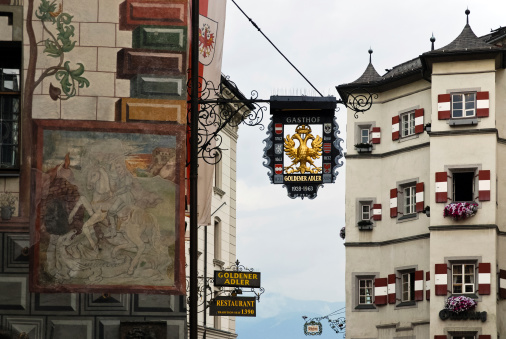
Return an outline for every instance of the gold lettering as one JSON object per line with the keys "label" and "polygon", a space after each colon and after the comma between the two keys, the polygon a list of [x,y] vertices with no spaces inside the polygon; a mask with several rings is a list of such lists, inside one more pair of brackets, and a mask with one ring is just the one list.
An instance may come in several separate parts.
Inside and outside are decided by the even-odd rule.
{"label": "gold lettering", "polygon": [[222,278],[223,277],[223,273],[221,272],[218,273],[218,278]]}
{"label": "gold lettering", "polygon": [[224,283],[225,284],[230,284],[230,283],[229,279],[226,279]]}
{"label": "gold lettering", "polygon": [[257,276],[257,274],[253,274],[253,278],[251,279],[258,279]]}
{"label": "gold lettering", "polygon": [[244,282],[244,285],[249,285],[249,280],[244,280],[245,284]]}

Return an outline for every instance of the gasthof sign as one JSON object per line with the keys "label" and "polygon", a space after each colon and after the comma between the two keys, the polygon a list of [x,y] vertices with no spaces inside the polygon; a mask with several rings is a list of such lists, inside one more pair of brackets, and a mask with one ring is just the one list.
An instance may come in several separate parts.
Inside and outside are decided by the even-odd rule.
{"label": "gasthof sign", "polygon": [[260,288],[260,272],[249,272],[227,271],[214,271],[214,285],[217,286],[243,287]]}

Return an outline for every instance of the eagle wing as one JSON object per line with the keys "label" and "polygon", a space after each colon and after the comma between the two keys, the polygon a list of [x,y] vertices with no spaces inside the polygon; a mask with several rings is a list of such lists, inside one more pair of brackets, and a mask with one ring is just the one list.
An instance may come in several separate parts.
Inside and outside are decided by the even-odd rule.
{"label": "eagle wing", "polygon": [[317,135],[313,140],[311,144],[312,148],[309,150],[308,151],[308,155],[312,157],[314,159],[319,159],[322,153],[322,149],[323,141],[321,137]]}
{"label": "eagle wing", "polygon": [[287,135],[286,139],[285,137],[284,148],[285,153],[292,161],[296,159],[297,155],[297,150],[295,147],[295,143],[290,136],[291,135]]}

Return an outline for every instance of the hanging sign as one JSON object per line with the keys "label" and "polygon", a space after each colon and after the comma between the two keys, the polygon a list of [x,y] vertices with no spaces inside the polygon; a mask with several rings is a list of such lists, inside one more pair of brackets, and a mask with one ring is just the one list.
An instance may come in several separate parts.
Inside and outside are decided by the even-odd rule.
{"label": "hanging sign", "polygon": [[273,184],[283,184],[287,189],[290,198],[302,197],[315,198],[319,187],[326,183],[334,183],[337,175],[337,168],[343,164],[339,160],[342,156],[342,148],[340,144],[343,140],[337,137],[339,130],[334,114],[336,106],[336,97],[317,97],[271,96],[270,100],[271,112],[271,123],[268,130],[268,136],[265,140],[266,145],[264,157],[268,161],[264,165],[269,168],[269,175]]}
{"label": "hanging sign", "polygon": [[312,336],[317,335],[321,335],[322,333],[322,324],[318,321],[309,321],[304,324],[304,331],[305,335],[310,335]]}
{"label": "hanging sign", "polygon": [[260,272],[249,272],[227,271],[214,271],[214,286],[244,287],[260,288]]}
{"label": "hanging sign", "polygon": [[256,297],[217,297],[210,303],[210,316],[243,316],[256,317]]}

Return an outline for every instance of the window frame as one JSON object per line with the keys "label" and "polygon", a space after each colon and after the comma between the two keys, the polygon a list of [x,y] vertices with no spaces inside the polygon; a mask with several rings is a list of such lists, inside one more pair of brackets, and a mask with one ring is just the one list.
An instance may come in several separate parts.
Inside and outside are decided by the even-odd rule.
{"label": "window frame", "polygon": [[[356,201],[356,220],[355,225],[361,230],[370,230],[375,226],[375,222],[373,218],[373,205],[376,204],[376,198],[366,197],[362,197],[364,198],[357,198]],[[363,219],[363,206],[368,206],[369,208],[369,219]],[[368,226],[360,226],[357,224],[361,221],[369,221],[371,224]]]}
{"label": "window frame", "polygon": [[[374,305],[374,278],[368,277],[359,277],[358,280],[357,290],[358,294],[358,305]],[[364,298],[370,298],[370,302],[361,302],[362,295],[361,293],[363,289],[370,289],[370,295],[364,294]],[[370,286],[361,287],[361,283],[362,281],[366,282],[370,282]]]}
{"label": "window frame", "polygon": [[[447,190],[447,195],[450,199],[450,203],[459,202],[471,202],[477,204],[480,209],[482,202],[478,199],[479,185],[479,180],[478,175],[482,168],[481,164],[470,164],[468,165],[445,165],[445,170],[447,174],[448,179]],[[454,173],[458,173],[461,172],[474,172],[473,187],[473,201],[455,201],[454,198],[455,197],[454,190]]]}
{"label": "window frame", "polygon": [[[400,138],[404,138],[412,136],[416,134],[415,131],[415,110],[411,110],[406,112],[399,114],[399,134]],[[407,129],[404,123],[408,123]]]}
{"label": "window frame", "polygon": [[[372,207],[371,205],[366,203],[362,203],[360,207],[361,211],[360,216],[360,221],[371,221],[371,213]],[[363,210],[366,208],[369,210],[367,212]],[[366,215],[369,217],[364,217],[364,215]]]}
{"label": "window frame", "polygon": [[[360,131],[360,143],[364,143],[371,144],[370,136],[371,130],[370,128],[361,128]],[[366,132],[366,135],[364,135],[364,132]],[[366,138],[365,142],[364,139],[364,138]]]}
{"label": "window frame", "polygon": [[[374,289],[374,282],[377,277],[379,277],[379,272],[352,272],[351,276],[352,292],[351,298],[352,308],[351,307],[352,312],[378,312],[379,310],[374,303],[375,298]],[[359,281],[367,279],[372,280],[372,304],[359,304]]]}
{"label": "window frame", "polygon": [[[451,292],[450,296],[461,296],[461,295],[469,297],[473,299],[477,302],[481,301],[482,295],[478,295],[479,279],[479,266],[482,262],[482,256],[467,256],[465,257],[445,257],[444,261],[447,265],[448,269],[447,276],[447,280],[448,284],[447,289]],[[472,264],[475,266],[474,269],[474,293],[453,293],[453,264]]]}
{"label": "window frame", "polygon": [[[477,279],[478,275],[477,273],[478,267],[477,263],[472,261],[468,262],[464,261],[462,262],[459,261],[451,263],[451,291],[452,295],[477,295]],[[466,265],[473,265],[472,275],[473,273],[473,283],[465,283],[465,279],[462,280],[464,281],[460,284],[463,291],[465,290],[465,287],[470,285],[474,288],[472,292],[463,292],[459,293],[454,291],[457,283],[453,281],[455,276],[454,271],[454,266],[464,268],[460,274],[464,279],[466,274],[464,266]]]}
{"label": "window frame", "polygon": [[[413,185],[409,185],[404,187],[403,190],[403,215],[404,215],[408,216],[413,214],[416,213],[416,183]],[[410,200],[408,203],[408,196]]]}
{"label": "window frame", "polygon": [[[452,119],[472,119],[477,117],[476,113],[477,105],[477,91],[464,91],[460,92],[451,92],[450,95],[451,118]],[[466,102],[465,97],[466,95],[470,95],[472,94],[474,96],[473,101],[473,114],[471,115],[465,115],[465,113],[468,109],[465,108],[467,101]],[[462,100],[463,101],[459,101],[462,103],[462,107],[463,108],[457,109],[462,111],[462,116],[454,116],[454,111],[457,110],[453,107],[456,102],[454,102],[454,96],[461,96]]]}
{"label": "window frame", "polygon": [[369,144],[373,147],[376,145],[372,143],[372,140],[370,134],[373,127],[376,127],[376,122],[374,121],[368,121],[364,122],[356,122],[354,126],[354,128],[353,145],[362,143],[362,139],[361,136],[362,130],[367,130],[369,131],[368,144]]}
{"label": "window frame", "polygon": [[[397,194],[397,222],[402,222],[414,220],[418,219],[420,213],[416,212],[416,185],[420,182],[419,178],[414,178],[396,182]],[[406,215],[406,198],[405,189],[413,187],[414,196],[413,194],[413,204],[412,202],[413,212]]]}
{"label": "window frame", "polygon": [[[405,308],[418,307],[418,303],[415,300],[415,290],[414,292],[415,284],[415,273],[418,269],[417,264],[412,266],[398,267],[395,269],[396,281],[396,301],[395,308]],[[405,300],[404,295],[405,289],[404,291],[403,276],[407,276],[409,280],[408,286],[409,290],[408,289],[409,300]]]}
{"label": "window frame", "polygon": [[[21,126],[21,105],[21,93],[22,83],[21,79],[22,73],[21,64],[18,65],[18,68],[12,67],[3,67],[2,61],[0,61],[0,147],[0,176],[19,175],[20,170]],[[4,70],[8,70],[15,71],[14,76],[17,80],[17,90],[4,89],[4,83],[5,75]],[[13,148],[9,151],[13,153],[10,158],[11,165],[4,166],[3,158],[3,154],[5,146]],[[6,130],[10,133],[9,142],[3,143],[3,138],[4,125]],[[13,43],[10,41],[1,41],[0,45],[5,44],[7,49],[15,49],[17,46],[4,43]],[[9,105],[10,112],[4,111]],[[5,103],[11,101],[10,105]],[[8,112],[11,115],[7,118]],[[17,105],[15,103],[17,100]]]}

